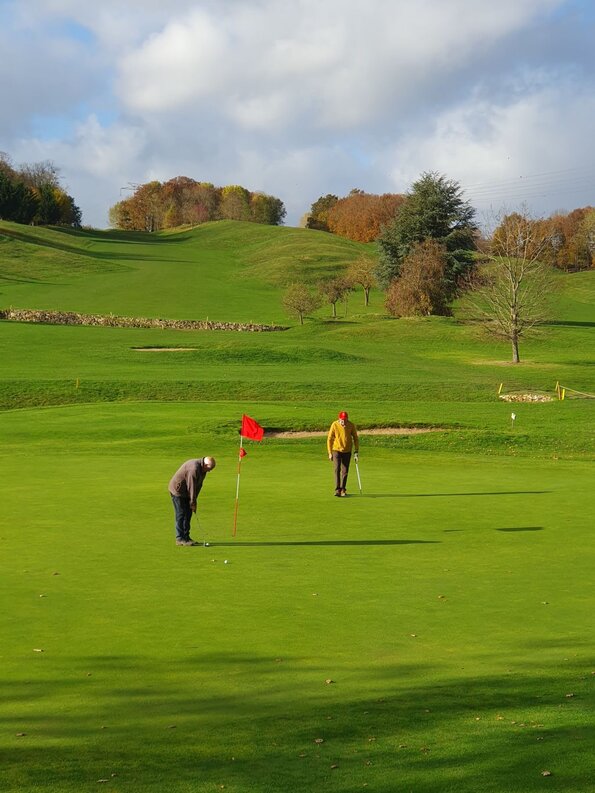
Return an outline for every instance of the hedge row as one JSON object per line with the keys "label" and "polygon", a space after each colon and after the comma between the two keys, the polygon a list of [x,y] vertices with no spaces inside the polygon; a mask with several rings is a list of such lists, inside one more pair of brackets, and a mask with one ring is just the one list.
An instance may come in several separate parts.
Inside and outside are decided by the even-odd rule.
{"label": "hedge row", "polygon": [[155,328],[179,330],[221,330],[245,332],[270,332],[288,330],[286,326],[266,325],[251,323],[217,322],[206,320],[202,321],[192,320],[169,320],[157,318],[136,318],[107,315],[82,314],[75,312],[67,312],[40,310],[18,309],[9,308],[0,311],[0,319],[41,324],[99,326],[133,328]]}

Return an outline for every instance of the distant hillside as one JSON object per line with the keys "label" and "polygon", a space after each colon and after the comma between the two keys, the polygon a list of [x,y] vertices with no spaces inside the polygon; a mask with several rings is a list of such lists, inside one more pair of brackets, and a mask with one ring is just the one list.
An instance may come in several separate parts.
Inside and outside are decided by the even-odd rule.
{"label": "distant hillside", "polygon": [[276,322],[287,321],[281,306],[282,287],[300,279],[312,285],[322,277],[338,274],[354,259],[373,248],[318,231],[260,225],[233,221],[219,221],[157,234],[115,231],[78,231],[56,228],[36,228],[0,221],[0,306],[117,314],[122,315],[234,321]]}

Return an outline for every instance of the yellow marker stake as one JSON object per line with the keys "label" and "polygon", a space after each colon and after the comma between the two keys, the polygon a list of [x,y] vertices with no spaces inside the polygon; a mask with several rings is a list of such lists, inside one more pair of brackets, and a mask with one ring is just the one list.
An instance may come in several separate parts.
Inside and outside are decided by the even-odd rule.
{"label": "yellow marker stake", "polygon": [[498,395],[500,395],[502,391],[503,387],[503,383],[500,383],[500,385],[498,391]]}
{"label": "yellow marker stake", "polygon": [[562,393],[561,400],[563,401],[565,399],[565,395],[566,389],[564,388],[562,388]]}
{"label": "yellow marker stake", "polygon": [[78,389],[79,387],[79,377],[78,379],[77,377],[76,382],[75,388]]}

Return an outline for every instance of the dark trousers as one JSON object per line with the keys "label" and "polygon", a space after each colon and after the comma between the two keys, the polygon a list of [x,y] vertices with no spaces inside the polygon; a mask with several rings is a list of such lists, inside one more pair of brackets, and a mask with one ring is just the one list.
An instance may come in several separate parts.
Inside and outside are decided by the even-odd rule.
{"label": "dark trousers", "polygon": [[335,490],[345,490],[346,486],[351,456],[351,452],[345,452],[333,451],[332,456],[334,468],[335,482]]}
{"label": "dark trousers", "polygon": [[176,540],[188,540],[190,535],[190,521],[192,516],[192,512],[190,506],[190,499],[186,497],[175,496],[170,494],[174,508],[175,516],[175,526]]}

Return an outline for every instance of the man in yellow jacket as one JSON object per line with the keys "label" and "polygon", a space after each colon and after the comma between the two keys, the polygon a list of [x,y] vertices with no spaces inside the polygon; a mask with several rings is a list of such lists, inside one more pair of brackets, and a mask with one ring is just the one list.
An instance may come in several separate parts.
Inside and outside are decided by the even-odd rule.
{"label": "man in yellow jacket", "polygon": [[359,441],[356,427],[348,418],[347,412],[343,411],[338,414],[338,420],[334,421],[330,427],[327,439],[327,445],[329,460],[333,460],[335,480],[335,497],[346,497],[346,486],[352,448],[354,448],[356,462],[358,457],[359,447]]}

